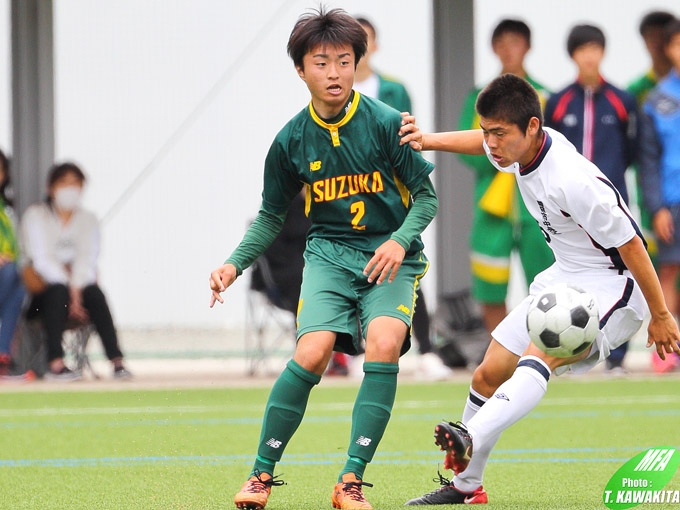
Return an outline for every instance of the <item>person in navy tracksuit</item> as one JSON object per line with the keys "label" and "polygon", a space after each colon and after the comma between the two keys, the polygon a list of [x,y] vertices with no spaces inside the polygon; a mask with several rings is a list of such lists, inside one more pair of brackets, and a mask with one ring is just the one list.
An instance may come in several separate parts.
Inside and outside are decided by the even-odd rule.
{"label": "person in navy tracksuit", "polygon": [[[570,31],[567,41],[567,50],[578,68],[578,76],[575,82],[548,98],[545,110],[545,125],[561,132],[576,148],[583,155],[598,166],[619,191],[623,200],[628,202],[628,193],[624,173],[636,158],[638,146],[638,113],[636,99],[629,93],[616,87],[605,80],[600,73],[600,64],[604,56],[605,36],[600,28],[590,25],[577,25]],[[621,370],[627,347],[626,343],[613,351],[607,361],[607,368]]]}

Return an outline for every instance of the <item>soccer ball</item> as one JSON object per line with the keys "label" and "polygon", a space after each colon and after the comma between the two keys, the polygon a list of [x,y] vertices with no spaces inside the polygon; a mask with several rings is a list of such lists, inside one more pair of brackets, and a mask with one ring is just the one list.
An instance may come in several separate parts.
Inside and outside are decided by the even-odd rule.
{"label": "soccer ball", "polygon": [[527,328],[532,342],[544,352],[555,357],[566,358],[579,354],[591,345],[595,339],[599,328],[599,313],[593,296],[584,290],[568,284],[562,284],[546,288],[543,293],[535,297],[529,308],[527,315]]}

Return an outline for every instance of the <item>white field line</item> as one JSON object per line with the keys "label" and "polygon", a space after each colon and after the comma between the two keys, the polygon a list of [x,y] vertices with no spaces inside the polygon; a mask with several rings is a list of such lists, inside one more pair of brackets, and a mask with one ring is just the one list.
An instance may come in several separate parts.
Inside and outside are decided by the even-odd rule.
{"label": "white field line", "polygon": [[[129,415],[150,414],[196,414],[231,413],[235,411],[262,412],[264,407],[263,403],[243,406],[215,405],[195,406],[178,406],[106,407],[45,407],[29,409],[0,409],[0,418],[27,416]],[[541,407],[590,406],[597,406],[652,405],[680,404],[680,395],[637,395],[635,396],[568,397],[547,398],[541,403]],[[410,400],[397,403],[395,407],[399,409],[432,409],[450,407],[455,402],[443,401]],[[322,411],[336,411],[351,410],[354,404],[350,402],[314,404],[308,410],[310,414]]]}

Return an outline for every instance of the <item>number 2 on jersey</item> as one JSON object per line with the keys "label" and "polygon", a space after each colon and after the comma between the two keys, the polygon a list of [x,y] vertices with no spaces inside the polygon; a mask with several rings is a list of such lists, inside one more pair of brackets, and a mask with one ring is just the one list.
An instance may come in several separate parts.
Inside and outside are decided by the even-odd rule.
{"label": "number 2 on jersey", "polygon": [[350,208],[350,212],[354,215],[351,221],[352,228],[358,230],[365,230],[366,226],[364,225],[359,225],[365,213],[365,203],[362,201],[351,203]]}

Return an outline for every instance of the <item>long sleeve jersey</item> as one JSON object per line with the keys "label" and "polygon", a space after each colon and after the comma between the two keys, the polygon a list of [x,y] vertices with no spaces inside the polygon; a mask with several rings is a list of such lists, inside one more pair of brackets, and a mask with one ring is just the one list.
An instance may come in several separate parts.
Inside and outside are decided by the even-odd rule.
{"label": "long sleeve jersey", "polygon": [[649,93],[648,98],[643,107],[640,154],[641,182],[646,206],[652,214],[656,213],[660,208],[680,203],[680,77],[674,69],[667,77],[663,79],[653,91]]}

